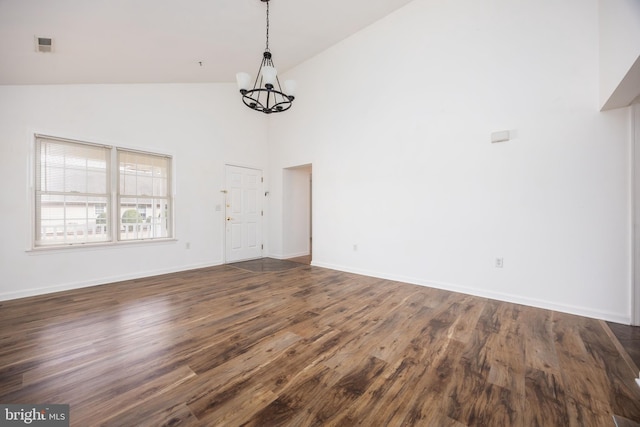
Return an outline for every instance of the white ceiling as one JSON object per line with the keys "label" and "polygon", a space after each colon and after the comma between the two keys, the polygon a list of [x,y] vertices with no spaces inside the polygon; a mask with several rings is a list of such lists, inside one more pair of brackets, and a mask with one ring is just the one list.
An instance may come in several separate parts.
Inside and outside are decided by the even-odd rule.
{"label": "white ceiling", "polygon": [[[234,82],[236,71],[246,71],[253,74],[258,70],[265,44],[266,5],[258,0],[0,0],[0,84],[145,83]],[[270,5],[270,46],[276,68],[282,72],[314,56],[336,43],[413,0],[271,0]],[[34,37],[53,37],[54,53],[36,53]]]}

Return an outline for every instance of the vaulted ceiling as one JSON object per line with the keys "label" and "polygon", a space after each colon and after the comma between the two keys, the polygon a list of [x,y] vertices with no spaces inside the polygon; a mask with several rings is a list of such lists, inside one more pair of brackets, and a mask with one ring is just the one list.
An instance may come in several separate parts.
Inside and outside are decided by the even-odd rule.
{"label": "vaulted ceiling", "polygon": [[[265,44],[266,3],[254,0],[0,0],[0,84],[150,83],[233,82],[237,71],[257,72]],[[271,0],[270,5],[270,46],[275,64],[281,73],[312,57],[411,1],[405,0]],[[53,53],[41,53],[36,51],[36,37],[53,38]]]}

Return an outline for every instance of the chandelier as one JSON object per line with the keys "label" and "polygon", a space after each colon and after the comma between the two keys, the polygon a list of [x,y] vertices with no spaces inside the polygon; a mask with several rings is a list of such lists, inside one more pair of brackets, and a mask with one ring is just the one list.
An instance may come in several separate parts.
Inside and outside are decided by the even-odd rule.
{"label": "chandelier", "polygon": [[236,78],[239,90],[242,95],[242,101],[248,108],[268,114],[282,112],[291,108],[297,83],[293,80],[286,80],[284,83],[285,91],[283,91],[278,78],[276,69],[272,60],[272,55],[269,48],[269,0],[260,0],[266,4],[266,46],[261,64],[252,88],[250,87],[251,77],[247,72],[240,72],[236,74]]}

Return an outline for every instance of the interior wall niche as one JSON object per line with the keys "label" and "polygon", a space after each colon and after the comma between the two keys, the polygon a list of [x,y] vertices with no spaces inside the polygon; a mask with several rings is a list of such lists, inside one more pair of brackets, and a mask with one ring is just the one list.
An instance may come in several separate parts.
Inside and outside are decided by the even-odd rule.
{"label": "interior wall niche", "polygon": [[311,179],[312,173],[312,166],[308,164],[283,169],[283,258],[291,258],[310,255],[312,250],[312,211],[311,207],[312,199]]}

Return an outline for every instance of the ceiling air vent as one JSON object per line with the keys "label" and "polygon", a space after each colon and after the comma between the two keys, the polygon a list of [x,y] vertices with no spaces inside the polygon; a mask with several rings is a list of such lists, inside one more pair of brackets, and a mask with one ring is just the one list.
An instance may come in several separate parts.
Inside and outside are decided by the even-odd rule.
{"label": "ceiling air vent", "polygon": [[53,51],[53,43],[51,38],[39,37],[35,37],[36,45],[36,51],[38,52],[49,53]]}

